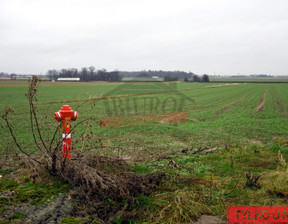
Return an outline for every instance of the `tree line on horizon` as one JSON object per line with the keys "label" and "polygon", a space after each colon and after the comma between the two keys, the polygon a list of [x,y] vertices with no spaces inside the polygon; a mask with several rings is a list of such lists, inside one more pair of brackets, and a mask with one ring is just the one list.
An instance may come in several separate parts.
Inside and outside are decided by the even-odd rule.
{"label": "tree line on horizon", "polygon": [[163,81],[167,82],[172,81],[184,80],[186,82],[209,82],[209,76],[205,74],[206,75],[200,76],[195,74],[191,72],[177,71],[167,71],[157,70],[155,71],[150,70],[146,71],[132,71],[134,72],[122,71],[121,70],[120,75],[124,77],[133,78],[139,77],[144,78],[153,78],[151,77],[159,78],[163,78]]}
{"label": "tree line on horizon", "polygon": [[119,71],[115,71],[109,72],[104,69],[100,70],[96,70],[94,66],[89,66],[91,67],[84,67],[79,70],[75,68],[64,69],[58,70],[52,69],[54,70],[48,70],[46,74],[50,80],[56,80],[59,78],[80,78],[80,81],[88,82],[91,81],[103,81],[118,82],[122,80],[122,78],[119,73]]}
{"label": "tree line on horizon", "polygon": [[[96,70],[95,66],[90,66],[88,67],[82,67],[81,69],[73,68],[63,68],[59,70],[53,69],[47,71],[45,76],[50,80],[56,80],[59,78],[80,78],[80,81],[86,82],[93,81],[99,81],[118,82],[122,81],[122,78],[134,78],[138,77],[145,78],[158,78],[162,79],[167,82],[172,81],[184,80],[186,82],[209,82],[209,76],[207,75],[199,76],[191,72],[177,71],[150,70],[136,71],[108,71],[105,69]],[[14,73],[10,74],[1,72],[0,76],[10,77],[12,79],[16,79],[18,75]],[[39,76],[42,77],[42,75]]]}
{"label": "tree line on horizon", "polygon": [[58,78],[70,78],[79,77],[81,81],[87,81],[85,82],[94,81],[106,81],[117,82],[122,81],[122,77],[134,78],[138,77],[145,78],[153,78],[151,77],[163,78],[164,81],[174,81],[183,80],[186,82],[209,82],[209,76],[207,75],[199,76],[191,72],[177,71],[166,71],[158,70],[153,71],[151,70],[145,71],[147,70],[141,71],[115,71],[109,72],[104,69],[96,70],[94,66],[84,67],[79,70],[75,68],[56,70],[48,70],[47,75],[51,80],[55,80]]}

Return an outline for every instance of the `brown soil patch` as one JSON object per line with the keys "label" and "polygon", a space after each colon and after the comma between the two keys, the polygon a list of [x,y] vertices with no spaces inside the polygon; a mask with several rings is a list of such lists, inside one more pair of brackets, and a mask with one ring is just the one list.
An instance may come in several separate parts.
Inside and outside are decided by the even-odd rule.
{"label": "brown soil patch", "polygon": [[261,113],[263,111],[263,107],[265,103],[266,97],[266,96],[268,89],[266,89],[264,93],[261,101],[257,107],[256,111],[258,112],[256,113]]}
{"label": "brown soil patch", "polygon": [[251,93],[247,95],[232,103],[226,107],[221,109],[221,110],[217,112],[218,115],[223,113],[227,111],[233,107],[234,106],[241,102],[251,95],[253,93]]}
{"label": "brown soil patch", "polygon": [[100,119],[100,127],[118,127],[123,126],[142,125],[148,124],[155,123],[153,124],[159,123],[164,124],[162,123],[179,122],[187,122],[188,120],[188,112],[172,112],[170,113],[146,114],[140,114],[136,115],[111,117],[105,117]]}

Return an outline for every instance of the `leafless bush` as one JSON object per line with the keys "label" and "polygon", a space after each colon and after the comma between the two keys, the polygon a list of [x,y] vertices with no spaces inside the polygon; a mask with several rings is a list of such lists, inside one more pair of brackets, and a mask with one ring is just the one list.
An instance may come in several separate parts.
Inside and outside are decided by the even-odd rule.
{"label": "leafless bush", "polygon": [[[38,157],[34,157],[34,153],[30,153],[31,149],[31,144],[30,146],[30,150],[23,147],[18,140],[14,130],[17,128],[13,128],[12,122],[10,120],[10,116],[13,115],[14,111],[12,108],[7,108],[2,115],[2,119],[4,120],[12,138],[15,144],[21,153],[25,155],[28,159],[32,161],[39,166],[43,167],[49,171],[51,175],[60,176],[60,171],[62,172],[66,165],[67,161],[61,154],[62,142],[59,132],[61,130],[61,126],[60,122],[52,132],[51,129],[47,130],[47,126],[44,121],[47,121],[47,114],[41,114],[39,113],[35,103],[38,101],[37,97],[38,89],[37,89],[41,80],[37,76],[33,76],[31,80],[29,80],[28,90],[26,96],[28,100],[29,106],[29,128],[31,132],[31,137],[33,140],[35,148],[38,153]],[[90,129],[86,127],[80,137],[80,141],[85,142],[85,137],[89,136],[89,132],[87,135],[86,132]],[[88,122],[86,126],[90,125],[88,121],[93,118],[88,118],[79,122],[72,128],[71,132],[73,132],[77,126],[86,122]],[[79,150],[78,157],[81,157],[85,150]],[[47,132],[45,138],[43,131],[49,132],[48,137],[47,136]],[[84,145],[81,146],[84,148]]]}
{"label": "leafless bush", "polygon": [[41,161],[30,153],[25,148],[21,146],[17,138],[12,125],[9,119],[9,115],[14,112],[12,108],[6,109],[2,117],[6,123],[9,131],[15,144],[21,153],[25,155],[28,159],[32,161],[39,166],[41,166],[48,170],[52,175],[57,175],[56,165],[59,160],[63,165],[65,161],[59,156],[59,151],[61,143],[56,137],[56,135],[60,129],[60,125],[58,125],[50,141],[48,142],[44,140],[39,121],[38,120],[37,109],[35,105],[35,101],[37,101],[37,88],[40,82],[37,76],[33,76],[29,83],[28,90],[26,94],[29,104],[30,125],[31,131],[35,146],[43,159]]}

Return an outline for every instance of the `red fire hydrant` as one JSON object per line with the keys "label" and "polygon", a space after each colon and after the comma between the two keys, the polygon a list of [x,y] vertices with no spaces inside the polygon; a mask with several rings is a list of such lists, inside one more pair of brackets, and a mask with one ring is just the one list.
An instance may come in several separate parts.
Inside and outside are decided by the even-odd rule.
{"label": "red fire hydrant", "polygon": [[59,123],[61,120],[62,124],[62,132],[63,152],[63,158],[71,159],[71,154],[72,146],[71,135],[70,130],[71,122],[76,120],[78,118],[78,114],[75,110],[74,112],[69,105],[63,105],[60,111],[56,112],[55,113],[55,117],[54,117]]}

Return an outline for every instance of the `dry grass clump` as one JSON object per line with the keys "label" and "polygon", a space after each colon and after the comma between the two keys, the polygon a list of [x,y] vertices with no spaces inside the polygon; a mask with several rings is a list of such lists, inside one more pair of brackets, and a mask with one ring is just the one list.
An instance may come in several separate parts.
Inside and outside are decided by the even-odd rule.
{"label": "dry grass clump", "polygon": [[77,161],[69,161],[61,175],[64,179],[68,181],[72,185],[81,188],[83,196],[88,200],[91,200],[91,198],[97,198],[97,200],[104,200],[108,198],[116,200],[131,200],[132,197],[138,194],[142,194],[147,195],[151,194],[151,191],[155,186],[153,182],[153,178],[150,174],[145,176],[125,171],[121,173],[116,174],[100,171],[90,166],[83,162]]}
{"label": "dry grass clump", "polygon": [[201,200],[193,190],[184,188],[185,189],[177,190],[172,193],[168,193],[160,194],[156,195],[156,199],[160,202],[158,203],[164,205],[160,210],[159,214],[154,216],[156,223],[192,223],[199,217],[203,214],[212,214],[211,208],[203,203],[201,203]]}

